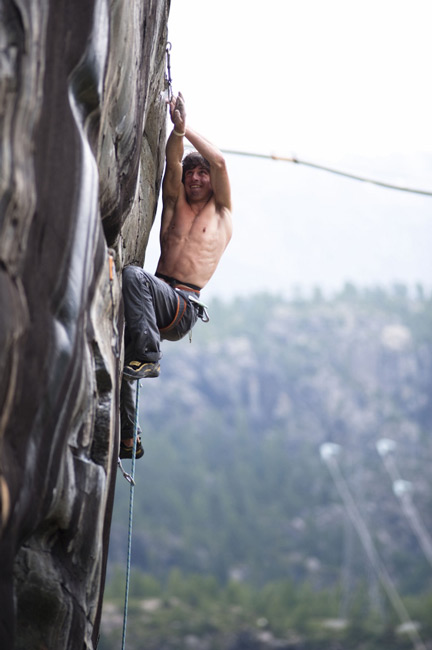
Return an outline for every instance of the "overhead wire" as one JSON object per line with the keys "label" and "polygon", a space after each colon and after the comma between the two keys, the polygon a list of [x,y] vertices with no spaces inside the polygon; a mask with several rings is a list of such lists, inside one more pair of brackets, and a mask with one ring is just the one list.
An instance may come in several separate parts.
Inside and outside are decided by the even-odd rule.
{"label": "overhead wire", "polygon": [[[371,184],[388,189],[425,196],[432,196],[432,190],[427,190],[412,188],[386,182],[336,169],[320,164],[300,159],[295,156],[287,157],[274,154],[265,154],[253,152],[228,149],[221,149],[222,153],[230,155],[266,159],[291,163],[306,166],[354,180]],[[168,100],[170,101],[173,96],[173,85],[171,71],[171,61],[170,56],[172,48],[171,42],[167,42],[166,51],[166,65],[165,78],[168,89]]]}

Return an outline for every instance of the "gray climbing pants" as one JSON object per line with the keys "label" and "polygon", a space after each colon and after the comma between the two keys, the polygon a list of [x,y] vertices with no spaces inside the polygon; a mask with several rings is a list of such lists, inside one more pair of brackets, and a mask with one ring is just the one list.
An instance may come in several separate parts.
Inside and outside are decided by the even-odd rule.
{"label": "gray climbing pants", "polygon": [[[182,339],[194,326],[198,317],[197,308],[189,299],[187,291],[174,288],[164,281],[147,272],[143,268],[131,265],[124,268],[122,276],[125,323],[125,365],[134,360],[156,362],[162,357],[160,346],[161,340],[165,339],[173,341]],[[120,400],[121,422],[121,439],[133,437],[135,413],[135,382],[122,377]],[[194,292],[195,297],[199,297],[199,293]]]}

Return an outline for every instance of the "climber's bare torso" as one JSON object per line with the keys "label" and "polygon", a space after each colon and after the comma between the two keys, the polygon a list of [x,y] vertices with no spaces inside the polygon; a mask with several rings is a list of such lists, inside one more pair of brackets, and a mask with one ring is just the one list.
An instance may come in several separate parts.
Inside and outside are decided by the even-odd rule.
{"label": "climber's bare torso", "polygon": [[177,201],[164,203],[160,241],[161,245],[161,256],[156,270],[160,273],[203,288],[212,276],[231,237],[231,216],[227,206],[217,206],[211,184],[209,171],[202,167],[197,167],[186,172],[184,182],[180,184]]}
{"label": "climber's bare torso", "polygon": [[[231,237],[232,231],[230,185],[225,160],[221,152],[208,140],[187,126],[184,100],[180,92],[177,97],[173,97],[169,103],[171,119],[174,127],[168,139],[166,149],[166,165],[162,188],[163,206],[160,238],[161,252],[157,272],[184,282],[203,288],[212,276]],[[189,154],[183,159],[184,148],[183,141],[184,136],[197,151]]]}

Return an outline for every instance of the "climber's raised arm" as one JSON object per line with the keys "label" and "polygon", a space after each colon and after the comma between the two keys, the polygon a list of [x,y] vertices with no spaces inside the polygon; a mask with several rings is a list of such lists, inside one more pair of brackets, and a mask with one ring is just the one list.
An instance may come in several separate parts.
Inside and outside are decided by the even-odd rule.
{"label": "climber's raised arm", "polygon": [[173,97],[169,105],[171,118],[173,125],[173,129],[168,139],[166,146],[166,165],[162,188],[162,195],[164,207],[168,207],[168,204],[175,205],[182,187],[182,159],[184,151],[183,137],[186,130],[186,115],[184,101],[180,93],[178,98]]}
{"label": "climber's raised arm", "polygon": [[223,155],[217,147],[204,137],[189,127],[186,127],[186,137],[189,141],[203,157],[209,162],[211,183],[217,209],[226,208],[230,213],[232,208],[231,203],[231,189],[225,159]]}
{"label": "climber's raised arm", "polygon": [[[204,287],[212,276],[232,235],[231,202],[230,184],[224,157],[218,148],[187,125],[185,105],[183,97],[180,92],[169,104],[171,119],[174,127],[168,139],[166,149],[166,167],[163,184],[163,204],[160,235],[161,253],[156,272],[161,277],[176,278],[195,286]],[[189,153],[182,159],[184,136],[196,150]]]}

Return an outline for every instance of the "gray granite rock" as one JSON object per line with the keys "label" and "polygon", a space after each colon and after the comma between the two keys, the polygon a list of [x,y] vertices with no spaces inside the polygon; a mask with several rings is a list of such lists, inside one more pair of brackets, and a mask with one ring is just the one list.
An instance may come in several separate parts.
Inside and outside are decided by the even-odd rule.
{"label": "gray granite rock", "polygon": [[[122,349],[121,267],[132,261],[142,263],[155,212],[163,164],[166,107],[163,99],[166,29],[169,0],[0,0],[0,508],[0,648],[93,649],[97,643],[116,470],[119,434],[119,383]],[[109,252],[116,261],[110,280]]]}

